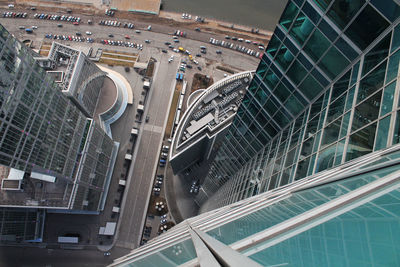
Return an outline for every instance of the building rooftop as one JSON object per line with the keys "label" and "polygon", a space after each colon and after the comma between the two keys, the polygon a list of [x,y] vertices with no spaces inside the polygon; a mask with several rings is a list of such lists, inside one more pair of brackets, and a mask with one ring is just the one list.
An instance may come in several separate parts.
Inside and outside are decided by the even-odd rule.
{"label": "building rooftop", "polygon": [[171,154],[171,158],[193,144],[198,141],[206,134],[212,136],[219,131],[229,125],[237,111],[252,77],[253,72],[247,71],[230,76],[215,83],[200,94],[190,105],[180,121],[176,129],[172,144]]}

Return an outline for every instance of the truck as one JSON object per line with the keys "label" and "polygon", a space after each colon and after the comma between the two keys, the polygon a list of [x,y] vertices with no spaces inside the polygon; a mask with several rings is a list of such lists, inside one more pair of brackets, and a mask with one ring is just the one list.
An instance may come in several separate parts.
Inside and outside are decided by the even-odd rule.
{"label": "truck", "polygon": [[176,75],[176,80],[179,80],[180,76],[180,74],[178,72]]}
{"label": "truck", "polygon": [[183,73],[180,73],[180,79],[182,82],[183,78]]}

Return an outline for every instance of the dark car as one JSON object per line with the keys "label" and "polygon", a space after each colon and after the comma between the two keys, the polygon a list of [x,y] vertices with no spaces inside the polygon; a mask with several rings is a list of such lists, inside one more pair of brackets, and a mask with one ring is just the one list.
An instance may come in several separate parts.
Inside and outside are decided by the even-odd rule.
{"label": "dark car", "polygon": [[163,53],[167,53],[167,50],[163,49],[162,50]]}
{"label": "dark car", "polygon": [[107,35],[111,38],[115,36],[112,34]]}
{"label": "dark car", "polygon": [[165,42],[165,45],[171,45],[171,43],[169,42]]}

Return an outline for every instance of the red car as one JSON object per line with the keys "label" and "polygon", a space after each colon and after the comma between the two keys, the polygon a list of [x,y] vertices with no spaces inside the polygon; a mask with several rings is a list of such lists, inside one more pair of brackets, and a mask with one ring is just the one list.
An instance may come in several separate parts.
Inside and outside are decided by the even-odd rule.
{"label": "red car", "polygon": [[79,25],[79,23],[75,21],[74,23],[73,21],[73,25]]}

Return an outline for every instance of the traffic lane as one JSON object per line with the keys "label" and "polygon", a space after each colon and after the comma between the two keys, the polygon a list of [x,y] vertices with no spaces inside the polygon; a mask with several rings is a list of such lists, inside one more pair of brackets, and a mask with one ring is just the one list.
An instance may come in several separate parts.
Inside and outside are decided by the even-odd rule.
{"label": "traffic lane", "polygon": [[159,146],[162,136],[162,127],[167,115],[168,103],[166,100],[172,92],[163,86],[167,80],[173,81],[177,63],[173,64],[166,63],[166,55],[162,55],[156,78],[152,87],[153,92],[150,100],[146,105],[150,119],[148,123],[144,123],[141,127],[142,134],[136,158],[128,195],[123,216],[120,218],[121,222],[120,230],[117,244],[131,248],[138,247],[142,233],[142,221],[147,212],[147,201],[152,193],[152,187],[154,168],[157,163],[159,151]]}
{"label": "traffic lane", "polygon": [[[141,22],[129,21],[134,23],[136,25],[135,29],[125,28],[121,26],[119,27],[100,25],[97,23],[101,20],[116,20],[122,22],[120,23],[129,22],[126,20],[119,20],[115,18],[106,17],[95,19],[88,17],[94,21],[92,25],[84,23],[77,25],[73,25],[71,22],[61,21],[34,19],[32,14],[25,19],[5,18],[0,18],[5,21],[9,20],[18,25],[15,29],[21,26],[30,27],[34,25],[40,28],[45,26],[48,31],[51,31],[47,33],[60,34],[66,34],[71,35],[79,31],[85,32],[90,30],[97,39],[96,33],[101,32],[103,38],[107,39],[109,34],[123,38],[127,34],[139,39],[142,34],[146,38],[152,36],[145,36],[149,33],[156,33],[160,34],[171,35],[178,29],[187,32],[187,39],[197,40],[203,42],[208,42],[211,37],[216,38],[214,39],[229,41],[235,44],[239,44],[253,49],[253,45],[242,42],[230,40],[225,40],[225,35],[209,32],[199,32],[189,29],[185,29],[184,24],[180,27],[174,27],[166,25],[152,24],[152,30],[147,32],[147,27],[149,24],[145,22]],[[63,27],[73,31],[69,31],[58,33],[57,28],[57,24],[63,25]],[[81,16],[83,22],[87,21],[84,16]],[[137,28],[141,30],[140,34],[136,33]],[[52,29],[55,32],[51,32]]]}

